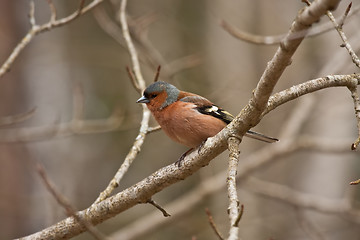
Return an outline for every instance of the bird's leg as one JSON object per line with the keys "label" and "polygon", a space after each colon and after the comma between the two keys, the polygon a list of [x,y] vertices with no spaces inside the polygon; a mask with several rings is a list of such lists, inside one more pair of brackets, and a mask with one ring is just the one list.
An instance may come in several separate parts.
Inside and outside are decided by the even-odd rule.
{"label": "bird's leg", "polygon": [[207,140],[207,139],[203,141],[202,141],[200,145],[198,147],[198,154],[199,154],[201,149],[204,145]]}
{"label": "bird's leg", "polygon": [[[180,167],[181,165],[181,163],[187,155],[188,154],[194,150],[194,148],[192,148],[188,150],[180,156],[180,157],[175,163],[176,166]],[[207,139],[203,141],[198,147],[198,152],[199,154],[201,149],[205,143]]]}
{"label": "bird's leg", "polygon": [[175,162],[175,166],[181,167],[181,164],[184,159],[187,155],[188,154],[194,150],[194,148],[191,148],[188,150],[180,156],[180,158]]}

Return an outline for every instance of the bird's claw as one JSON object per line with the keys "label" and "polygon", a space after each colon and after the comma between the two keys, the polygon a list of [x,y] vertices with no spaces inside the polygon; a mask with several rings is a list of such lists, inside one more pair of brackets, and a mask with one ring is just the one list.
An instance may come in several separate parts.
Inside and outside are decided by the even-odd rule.
{"label": "bird's claw", "polygon": [[175,162],[175,166],[180,167],[181,167],[181,164],[187,155],[189,153],[195,149],[192,148],[190,149],[181,155],[179,159]]}

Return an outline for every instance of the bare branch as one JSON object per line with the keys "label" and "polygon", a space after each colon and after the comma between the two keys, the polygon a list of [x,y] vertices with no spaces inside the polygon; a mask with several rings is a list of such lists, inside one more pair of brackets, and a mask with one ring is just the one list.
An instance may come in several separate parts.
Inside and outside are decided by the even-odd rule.
{"label": "bare branch", "polygon": [[157,131],[161,130],[161,126],[159,125],[154,127],[149,127],[147,131],[147,134]]}
{"label": "bare branch", "polygon": [[351,148],[352,150],[356,150],[360,142],[360,101],[358,93],[358,89],[357,86],[351,86],[353,87],[348,87],[349,91],[350,89],[351,94],[354,104],[355,115],[357,122],[358,133],[358,137],[356,141],[352,144]]}
{"label": "bare branch", "polygon": [[[94,0],[86,6],[81,9],[76,11],[72,14],[66,17],[62,18],[58,20],[54,20],[56,17],[56,11],[54,6],[50,0],[49,4],[51,13],[51,17],[50,21],[44,24],[40,25],[36,25],[35,19],[34,12],[35,7],[33,1],[30,2],[30,15],[29,13],[30,18],[31,28],[22,40],[17,45],[13,50],[10,55],[5,61],[0,68],[0,78],[7,72],[9,71],[13,63],[22,51],[31,41],[36,35],[46,31],[52,30],[54,28],[62,26],[71,22],[80,16],[84,14],[92,9],[104,0]],[[84,2],[83,0],[80,1]]]}
{"label": "bare branch", "polygon": [[36,110],[36,107],[35,107],[30,110],[30,111],[16,115],[3,117],[0,117],[0,127],[6,126],[18,123],[25,121],[33,116]]}
{"label": "bare branch", "polygon": [[217,235],[220,240],[224,240],[223,236],[222,235],[218,229],[215,223],[211,213],[209,209],[207,208],[206,207],[205,211],[208,217],[209,222],[216,235]]}
{"label": "bare branch", "polygon": [[108,239],[99,231],[86,219],[78,215],[76,212],[77,211],[70,203],[61,193],[57,191],[55,186],[51,181],[46,173],[45,169],[39,161],[33,160],[33,162],[39,175],[41,178],[46,188],[51,194],[55,199],[59,205],[63,207],[66,212],[68,216],[72,216],[73,217],[87,229],[87,230],[95,239],[99,240]]}
{"label": "bare branch", "polygon": [[358,179],[358,180],[350,182],[350,185],[356,185],[360,184],[360,179]]}
{"label": "bare branch", "polygon": [[32,27],[32,28],[36,27],[35,12],[35,5],[33,0],[31,0],[30,3],[29,18],[30,23]]}
{"label": "bare branch", "polygon": [[[241,166],[238,171],[237,180],[243,182],[247,176],[275,161],[284,160],[283,156],[303,150],[308,150],[339,154],[340,153],[349,152],[347,147],[346,140],[337,141],[326,139],[315,139],[311,137],[300,137],[295,142],[291,141],[283,141],[260,150],[243,159]],[[191,209],[199,204],[203,199],[207,199],[211,194],[215,194],[226,187],[225,181],[223,181],[226,176],[226,172],[223,171],[210,178],[205,179],[202,183],[187,194],[166,205],[165,208],[172,212],[174,218],[193,213]],[[137,239],[149,232],[155,228],[160,228],[168,222],[156,212],[154,212],[136,221],[114,235],[114,238],[121,239]],[[335,210],[331,213],[336,214],[341,213]],[[147,226],[139,230],[138,226]],[[327,210],[329,209],[316,209],[320,211]]]}
{"label": "bare branch", "polygon": [[226,21],[225,20],[221,20],[220,24],[222,28],[234,37],[240,40],[254,44],[267,45],[274,45],[280,43],[280,42],[285,36],[285,34],[278,35],[274,36],[262,36],[249,33],[250,32],[243,31],[230,24]]}
{"label": "bare branch", "polygon": [[326,13],[329,18],[330,19],[341,38],[343,42],[343,44],[342,46],[346,48],[348,52],[351,57],[354,64],[359,68],[360,68],[360,60],[359,58],[354,51],[349,43],[347,38],[342,28],[344,22],[347,15],[350,10],[352,4],[350,3],[343,16],[341,20],[340,24],[338,24],[332,13],[329,11]]}
{"label": "bare branch", "polygon": [[54,23],[56,21],[57,15],[56,9],[54,4],[53,4],[52,0],[47,0],[50,10],[51,15],[50,17],[50,21],[48,22]]}
{"label": "bare branch", "polygon": [[[276,144],[270,145],[262,149],[251,154],[243,159],[241,166],[238,170],[237,177],[237,181],[244,182],[248,176],[275,161],[285,160],[284,156],[304,150],[316,151],[337,154],[348,152],[353,153],[348,150],[347,142],[351,139],[341,140],[318,139],[311,137],[306,137],[298,137],[293,141],[283,141],[283,140]],[[223,190],[226,186],[226,182],[224,180],[227,174],[225,170],[213,176],[205,179],[199,185],[189,192],[166,205],[165,208],[172,212],[172,220],[177,221],[173,218],[181,217],[185,214],[190,214],[194,211],[192,209],[203,201],[203,199],[207,199],[211,195]],[[157,228],[161,228],[166,224],[170,222],[161,216],[156,211],[145,216],[112,235],[116,239],[124,239],[129,240],[138,239]],[[335,210],[330,213],[337,214],[343,213]],[[316,209],[322,212],[329,209]],[[139,226],[145,226],[139,230]]]}
{"label": "bare branch", "polygon": [[325,88],[342,86],[346,87],[351,88],[355,87],[360,84],[360,74],[351,74],[349,75],[330,75],[325,77],[319,78],[312,80],[310,80],[304,83],[296,85],[290,88],[275,94],[270,97],[266,108],[262,114],[263,116],[265,115],[277,107],[287,102],[295,99],[306,94],[314,92]]}
{"label": "bare branch", "polygon": [[[299,13],[298,17],[293,24],[287,38],[283,42],[272,60],[265,71],[254,93],[253,97],[243,111],[225,128],[220,133],[206,141],[202,148],[189,154],[185,158],[181,167],[177,167],[172,164],[157,171],[150,176],[117,194],[97,204],[93,204],[90,208],[80,212],[78,214],[88,216],[93,224],[97,224],[137,204],[146,202],[151,196],[165,188],[189,176],[202,167],[206,165],[215,157],[226,149],[226,141],[231,136],[241,136],[251,127],[255,125],[260,121],[262,112],[265,110],[268,99],[274,87],[285,68],[290,62],[291,57],[303,39],[290,40],[291,33],[302,30],[308,29],[312,23],[316,22],[327,10],[336,8],[339,0],[320,0],[313,3],[310,7]],[[28,237],[41,237],[45,239],[49,237],[47,233],[52,232],[51,237],[62,237],[65,231],[68,237],[74,236],[84,231],[84,228],[75,222],[73,218],[68,218],[44,230]],[[125,11],[126,1],[123,1],[121,5],[122,13],[121,12],[122,23],[126,22]],[[147,123],[141,125],[146,127],[143,132],[146,133]],[[64,231],[59,232],[55,229],[63,229]]]}
{"label": "bare branch", "polygon": [[317,211],[327,213],[339,213],[346,214],[350,217],[356,222],[360,222],[360,211],[353,209],[347,199],[339,200],[326,198],[296,191],[288,187],[278,184],[260,180],[253,177],[250,177],[247,181],[247,186],[249,190],[265,196],[273,198],[279,200],[297,207],[299,207],[316,210]]}
{"label": "bare branch", "polygon": [[[225,129],[225,131],[232,128],[241,136],[248,130],[259,122],[262,114],[266,107],[269,98],[274,88],[280,77],[288,65],[291,64],[291,58],[304,38],[291,39],[294,33],[301,31],[308,31],[312,24],[316,22],[328,9],[333,9],[337,7],[339,0],[325,0],[323,1],[317,1],[299,13],[292,25],[287,35],[280,45],[271,61],[269,62],[254,91],[253,96],[246,107],[241,112]],[[244,122],[248,122],[248,124],[244,124]]]}
{"label": "bare branch", "polygon": [[77,16],[76,17],[80,16],[84,7],[85,1],[86,0],[80,0],[80,2],[77,12]]}
{"label": "bare branch", "polygon": [[156,74],[154,78],[154,82],[157,82],[159,78],[161,68],[160,64],[157,69],[157,70]]}
{"label": "bare branch", "polygon": [[237,167],[238,165],[240,152],[239,147],[241,140],[235,137],[229,137],[228,139],[229,159],[227,175],[227,187],[229,202],[228,213],[229,215],[230,227],[228,240],[234,240],[238,239],[238,226],[235,224],[240,214],[239,205],[239,200],[236,187],[236,181]]}
{"label": "bare branch", "polygon": [[[139,56],[143,57],[145,62],[147,62],[150,67],[155,67],[159,65],[164,66],[162,71],[164,78],[172,78],[176,74],[181,71],[185,69],[191,68],[200,64],[201,62],[200,58],[198,54],[194,54],[177,59],[169,63],[167,63],[161,54],[156,49],[147,37],[145,33],[144,27],[139,27],[136,25],[139,21],[128,19],[130,22],[129,31],[133,38],[135,43],[137,43],[142,54]],[[100,7],[94,9],[93,13],[100,27],[108,34],[117,42],[122,46],[126,48],[126,44],[123,37],[121,29],[115,21],[110,18],[103,7],[99,6]],[[148,19],[145,25],[148,25],[150,21]],[[145,17],[146,20],[150,17]],[[142,22],[146,22],[143,19]]]}
{"label": "bare branch", "polygon": [[133,68],[139,88],[143,91],[145,88],[145,83],[144,79],[140,70],[140,66],[137,53],[137,50],[136,50],[130,35],[126,17],[126,10],[127,0],[122,0],[121,3],[119,16],[122,28],[123,37],[124,37],[126,43],[131,57]]}
{"label": "bare branch", "polygon": [[167,213],[165,209],[163,208],[153,200],[151,199],[146,202],[152,205],[156,208],[162,212],[164,217],[168,217],[172,216],[168,213]]}
{"label": "bare branch", "polygon": [[238,225],[243,215],[244,211],[244,206],[242,203],[240,206],[240,210],[238,215],[235,221],[233,226],[236,227],[238,227]]}
{"label": "bare branch", "polygon": [[[117,188],[119,185],[121,180],[129,168],[139,152],[147,134],[149,126],[150,112],[144,104],[142,104],[142,108],[143,114],[141,124],[138,135],[136,137],[132,147],[126,157],[124,161],[104,191],[103,190],[93,204],[93,206],[109,197],[116,187]],[[135,75],[135,79],[132,74],[132,71],[128,67],[128,72],[135,88],[138,89],[139,93],[141,94],[145,88],[145,82],[142,76],[140,68],[140,64],[137,56],[137,52],[133,44],[129,31],[126,19],[126,6],[127,2],[126,0],[122,0],[120,7],[120,16],[123,33],[132,60],[133,68]],[[150,196],[147,200],[152,198]]]}
{"label": "bare branch", "polygon": [[52,125],[48,126],[34,127],[28,127],[12,129],[4,129],[0,130],[0,143],[26,142],[35,141],[39,141],[53,137],[62,137],[74,135],[79,134],[88,134],[110,132],[118,129],[121,124],[123,120],[122,111],[115,109],[113,113],[110,117],[105,119],[89,120],[75,121],[71,121],[67,123],[59,123],[57,122]]}
{"label": "bare branch", "polygon": [[345,12],[339,22],[339,27],[342,28],[344,24],[346,19],[347,19],[348,16],[352,6],[352,2],[351,1],[347,8]]}
{"label": "bare branch", "polygon": [[[258,35],[254,34],[241,30],[224,20],[221,20],[220,25],[226,31],[231,35],[236,38],[243,41],[253,44],[266,45],[275,45],[280,43],[282,39],[287,35],[283,34],[267,36]],[[333,30],[333,25],[330,23],[325,23],[314,27],[308,31],[300,31],[292,35],[292,39],[300,38],[305,36],[308,37],[314,37],[329,31]],[[352,17],[356,15],[360,10],[360,4],[348,15],[349,7],[343,16],[339,21],[339,25],[342,26],[346,17]]]}
{"label": "bare branch", "polygon": [[141,94],[142,92],[142,90],[138,84],[138,83],[131,68],[128,66],[126,66],[126,69],[129,77],[133,86],[137,92]]}
{"label": "bare branch", "polygon": [[109,184],[103,192],[101,192],[99,196],[94,203],[95,204],[100,202],[104,200],[109,197],[116,187],[117,188],[119,185],[121,180],[125,174],[140,151],[146,135],[148,131],[148,123],[150,118],[150,114],[149,110],[146,109],[146,106],[143,106],[143,116],[139,133],[134,142],[132,147],[126,157],[124,161]]}

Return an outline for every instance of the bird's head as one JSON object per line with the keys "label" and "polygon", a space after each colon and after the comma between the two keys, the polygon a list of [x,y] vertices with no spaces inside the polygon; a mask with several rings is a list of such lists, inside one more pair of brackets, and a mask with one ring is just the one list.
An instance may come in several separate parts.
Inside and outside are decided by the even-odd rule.
{"label": "bird's head", "polygon": [[144,95],[135,102],[140,103],[145,103],[151,111],[156,110],[161,110],[164,108],[177,101],[180,91],[174,86],[168,83],[160,81],[153,83],[146,88],[143,94]]}

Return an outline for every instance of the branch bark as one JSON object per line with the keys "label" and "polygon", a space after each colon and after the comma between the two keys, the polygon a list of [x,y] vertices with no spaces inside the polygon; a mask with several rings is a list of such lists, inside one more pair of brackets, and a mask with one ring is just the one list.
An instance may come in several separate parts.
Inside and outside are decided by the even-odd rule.
{"label": "branch bark", "polygon": [[[262,114],[267,105],[267,102],[273,89],[281,75],[290,62],[292,56],[303,39],[290,40],[291,35],[295,32],[310,28],[311,24],[319,20],[320,17],[325,14],[327,10],[331,10],[336,8],[340,0],[320,0],[315,2],[309,7],[299,13],[292,26],[287,36],[284,40],[273,58],[269,63],[254,92],[253,97],[248,104],[232,122],[216,136],[208,139],[199,151],[194,151],[185,158],[181,169],[172,164],[161,169],[136,184],[113,196],[80,212],[79,215],[95,225],[104,221],[137,204],[147,202],[155,194],[165,188],[191,175],[199,169],[207,164],[214,158],[226,149],[227,143],[227,139],[231,136],[243,136],[246,131],[257,124],[261,120]],[[69,238],[77,235],[86,229],[72,217],[70,217],[48,228],[29,236],[23,239],[54,239]]]}
{"label": "branch bark", "polygon": [[236,223],[239,216],[241,212],[239,208],[240,204],[239,199],[237,194],[236,181],[237,170],[239,159],[240,151],[239,149],[240,139],[233,137],[229,137],[228,139],[229,159],[227,175],[227,186],[229,202],[229,206],[228,211],[230,224],[229,235],[228,240],[238,240],[238,227]]}

